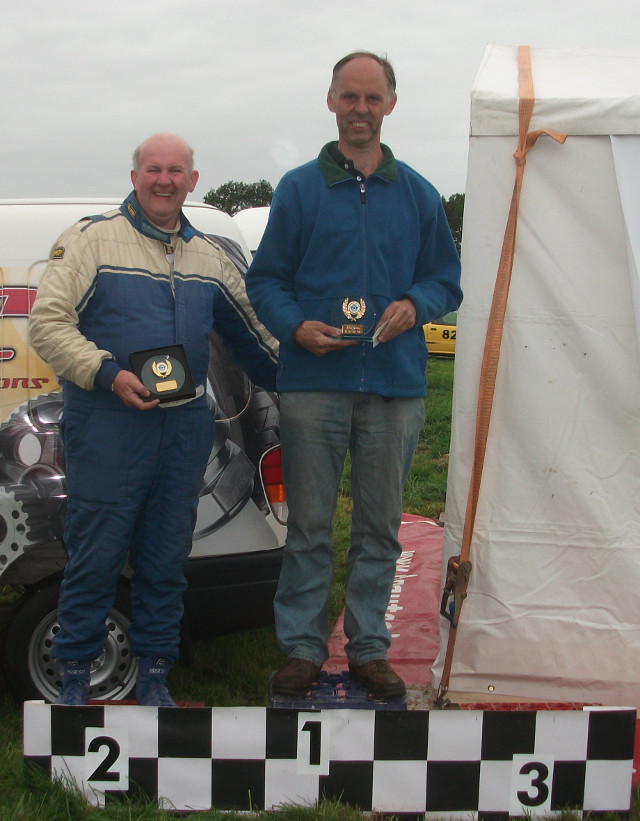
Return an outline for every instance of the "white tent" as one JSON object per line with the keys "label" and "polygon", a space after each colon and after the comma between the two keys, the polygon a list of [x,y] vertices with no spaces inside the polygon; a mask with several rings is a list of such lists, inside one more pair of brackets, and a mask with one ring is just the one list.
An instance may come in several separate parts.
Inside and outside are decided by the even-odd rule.
{"label": "white tent", "polygon": [[[531,49],[535,104],[529,130],[547,129],[568,135],[563,145],[543,135],[527,155],[517,227],[514,261],[471,548],[472,573],[458,628],[449,689],[556,700],[640,706],[640,369],[636,328],[640,326],[640,55],[596,51]],[[462,253],[464,302],[458,318],[452,434],[444,543],[444,559],[460,553],[473,457],[481,359],[515,176],[519,96],[517,48],[489,46],[472,92],[470,145]],[[439,656],[433,668],[433,684],[440,683],[449,626],[443,618]]]}

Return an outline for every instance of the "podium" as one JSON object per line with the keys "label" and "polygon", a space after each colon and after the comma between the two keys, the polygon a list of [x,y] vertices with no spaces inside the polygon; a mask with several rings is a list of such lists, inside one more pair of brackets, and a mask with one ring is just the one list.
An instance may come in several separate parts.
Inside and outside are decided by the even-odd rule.
{"label": "podium", "polygon": [[476,710],[372,710],[346,709],[306,710],[253,707],[213,707],[157,708],[111,703],[72,708],[27,701],[24,706],[24,763],[66,783],[74,782],[90,803],[100,806],[125,799],[156,798],[164,810],[273,810],[283,804],[311,805],[323,799],[340,800],[366,811],[458,818],[464,815],[482,819],[530,814],[541,816],[571,807],[583,812],[628,812],[630,805],[636,711],[630,708],[591,708],[571,710],[494,711]]}

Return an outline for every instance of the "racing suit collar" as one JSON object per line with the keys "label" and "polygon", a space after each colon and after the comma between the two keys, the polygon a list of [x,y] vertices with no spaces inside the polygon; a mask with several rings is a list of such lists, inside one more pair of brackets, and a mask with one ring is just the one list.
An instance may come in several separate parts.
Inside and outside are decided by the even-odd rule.
{"label": "racing suit collar", "polygon": [[[129,221],[140,233],[153,239],[156,239],[166,244],[171,244],[175,236],[176,232],[166,232],[149,222],[139,204],[134,190],[133,190],[120,206],[120,210]],[[187,242],[199,233],[196,230],[187,219],[181,211],[180,214],[180,224],[177,233],[181,238]]]}

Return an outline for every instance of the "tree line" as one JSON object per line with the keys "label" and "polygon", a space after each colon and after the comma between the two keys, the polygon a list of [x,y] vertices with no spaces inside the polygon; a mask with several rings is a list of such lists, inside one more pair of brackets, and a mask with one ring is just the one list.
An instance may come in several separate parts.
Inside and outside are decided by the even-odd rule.
{"label": "tree line", "polygon": [[[263,179],[257,182],[249,183],[229,181],[214,189],[210,189],[204,197],[204,202],[226,212],[232,216],[243,209],[270,205],[274,189],[268,181]],[[464,192],[451,195],[448,199],[443,196],[442,201],[452,235],[459,253],[461,248],[463,216],[465,196]]]}

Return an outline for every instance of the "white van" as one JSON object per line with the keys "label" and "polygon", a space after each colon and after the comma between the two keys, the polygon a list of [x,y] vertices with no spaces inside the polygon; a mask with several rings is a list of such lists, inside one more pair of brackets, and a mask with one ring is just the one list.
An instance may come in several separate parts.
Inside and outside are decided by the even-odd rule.
{"label": "white van", "polygon": [[[64,230],[82,217],[102,213],[120,205],[120,199],[50,199],[42,200],[0,200],[0,586],[20,593],[6,632],[1,658],[8,685],[16,697],[55,700],[61,682],[50,654],[51,640],[57,629],[55,614],[66,554],[63,541],[63,522],[66,503],[63,444],[59,431],[63,397],[54,373],[28,346],[28,317],[53,243]],[[286,510],[279,467],[279,414],[276,396],[252,385],[241,369],[230,358],[213,331],[207,391],[218,432],[203,483],[192,550],[187,569],[189,587],[185,595],[184,633],[196,635],[213,634],[269,622],[286,532]],[[135,663],[126,632],[130,612],[126,570],[114,607],[110,614],[108,642],[92,673],[92,698],[124,699],[135,683]],[[186,201],[183,211],[197,229],[214,237],[243,274],[250,256],[244,237],[229,215],[202,203]]]}

